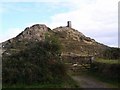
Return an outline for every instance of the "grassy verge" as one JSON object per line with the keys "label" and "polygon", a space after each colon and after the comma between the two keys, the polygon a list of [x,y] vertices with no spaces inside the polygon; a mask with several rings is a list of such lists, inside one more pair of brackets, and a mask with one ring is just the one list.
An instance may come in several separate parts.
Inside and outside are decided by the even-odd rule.
{"label": "grassy verge", "polygon": [[90,68],[92,69],[86,72],[86,73],[91,76],[94,77],[99,80],[103,82],[109,83],[110,84],[116,87],[120,86],[120,78],[119,73],[120,75],[119,71],[120,67],[120,61],[118,60],[108,60],[102,59],[98,59],[94,62],[93,63],[93,67]]}
{"label": "grassy verge", "polygon": [[80,87],[77,82],[72,79],[70,75],[68,75],[67,79],[64,83],[64,85],[63,83],[64,88],[80,88]]}
{"label": "grassy verge", "polygon": [[120,60],[110,60],[102,59],[98,59],[94,62],[97,62],[109,64],[120,64]]}
{"label": "grassy verge", "polygon": [[3,90],[7,88],[79,88],[78,84],[68,75],[66,79],[66,81],[65,79],[62,83],[56,84],[48,83],[44,84],[36,83],[29,85],[21,83],[16,84],[12,85],[8,84],[4,84],[2,88],[3,88]]}
{"label": "grassy verge", "polygon": [[101,74],[94,72],[88,71],[81,74],[88,76],[89,76],[96,79],[97,80],[101,81],[108,84],[112,87],[114,88],[118,88],[120,86],[120,82],[116,79],[107,78],[107,76],[99,75]]}
{"label": "grassy verge", "polygon": [[95,61],[94,61],[92,65],[90,66],[92,66],[91,69],[87,70],[83,69],[84,70],[80,70],[77,72],[70,72],[72,76],[73,75],[81,75],[79,76],[83,75],[83,76],[95,78],[97,80],[110,85],[110,87],[116,88],[116,87],[120,86],[120,73],[119,72],[120,68],[120,64],[119,60],[109,60],[99,59]]}
{"label": "grassy verge", "polygon": [[77,76],[75,75],[79,76],[83,76],[93,78],[97,80],[98,81],[100,81],[107,84],[108,85],[110,86],[108,87],[114,88],[118,88],[119,87],[120,89],[119,85],[120,87],[120,82],[118,80],[114,79],[107,78],[106,76],[103,76],[98,73],[89,71],[80,71],[82,72],[77,72],[71,73],[71,76],[75,76],[73,75]]}
{"label": "grassy verge", "polygon": [[72,74],[76,75],[74,74],[81,75],[85,75],[89,77],[89,76],[96,79],[97,80],[101,81],[108,84],[112,87],[114,87],[112,88],[120,86],[120,75],[119,71],[120,67],[120,62],[119,64],[118,60],[108,60],[98,59],[100,60],[95,60],[97,61],[93,62],[93,65],[90,70],[83,71],[81,70],[80,72],[74,73]]}

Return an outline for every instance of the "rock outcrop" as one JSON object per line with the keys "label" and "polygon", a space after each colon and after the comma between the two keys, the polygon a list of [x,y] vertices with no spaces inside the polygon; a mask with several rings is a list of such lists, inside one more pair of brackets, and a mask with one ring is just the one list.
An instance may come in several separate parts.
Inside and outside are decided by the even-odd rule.
{"label": "rock outcrop", "polygon": [[27,39],[28,40],[35,39],[33,40],[38,40],[39,41],[44,40],[45,36],[44,38],[46,32],[49,32],[47,31],[52,30],[45,25],[43,24],[37,24],[35,25],[34,25],[30,27],[28,27],[16,37],[18,40]]}
{"label": "rock outcrop", "polygon": [[80,55],[93,55],[100,56],[98,55],[102,56],[99,54],[103,54],[102,53],[105,49],[109,48],[109,47],[99,43],[93,39],[92,39],[89,37],[87,37],[82,33],[77,30],[74,29],[70,27],[58,27],[52,30],[56,33],[55,34],[59,37],[59,39],[61,42],[64,48],[63,50],[63,54],[67,54],[74,53]]}
{"label": "rock outcrop", "polygon": [[20,34],[15,37],[4,42],[2,44],[3,49],[10,48],[11,48],[11,44],[15,43],[16,42],[31,41],[41,41],[45,39],[45,33],[50,31],[51,29],[45,25],[43,24],[36,24],[30,27],[25,28],[25,30],[20,33]]}
{"label": "rock outcrop", "polygon": [[99,56],[106,48],[110,48],[109,47],[99,43],[89,37],[87,37],[82,33],[77,30],[74,29],[70,27],[65,26],[63,27],[58,27],[52,30],[50,28],[43,24],[36,24],[30,27],[27,27],[25,30],[15,37],[6,41],[2,43],[3,51],[5,51],[11,49],[11,48],[15,50],[18,46],[21,49],[25,49],[23,48],[27,45],[27,41],[44,41],[45,37],[46,34],[50,34],[51,33],[59,38],[60,41],[63,46],[62,53],[64,54],[68,53],[67,54],[73,53],[81,55],[94,55]]}

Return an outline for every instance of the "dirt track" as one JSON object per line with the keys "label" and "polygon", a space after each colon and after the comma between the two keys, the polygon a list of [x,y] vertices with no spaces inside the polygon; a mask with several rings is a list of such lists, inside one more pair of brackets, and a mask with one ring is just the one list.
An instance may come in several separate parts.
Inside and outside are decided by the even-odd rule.
{"label": "dirt track", "polygon": [[77,84],[82,88],[110,88],[111,86],[107,84],[100,81],[96,80],[93,78],[85,76],[72,76],[73,80],[74,80],[79,83]]}

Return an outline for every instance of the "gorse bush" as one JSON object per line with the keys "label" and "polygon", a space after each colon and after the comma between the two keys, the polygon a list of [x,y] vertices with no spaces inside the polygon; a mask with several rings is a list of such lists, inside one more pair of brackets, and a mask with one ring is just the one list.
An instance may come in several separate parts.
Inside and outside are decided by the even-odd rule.
{"label": "gorse bush", "polygon": [[[97,61],[96,61],[92,63],[91,68],[91,72],[94,73],[98,74],[98,75],[108,79],[120,81],[120,73],[119,72],[120,68],[120,64],[118,63],[113,63],[115,62],[111,63],[112,62],[109,63],[105,61],[104,63],[104,60],[99,61],[101,60]],[[108,61],[109,61],[109,60],[108,59]],[[114,61],[114,60],[113,59],[113,61]]]}
{"label": "gorse bush", "polygon": [[61,46],[57,39],[56,39],[53,37],[46,37],[45,41],[38,42],[34,42],[30,41],[25,49],[11,55],[7,56],[4,56],[3,54],[3,66],[2,75],[3,85],[8,83],[10,84],[23,83],[27,84],[38,83],[61,83],[64,79],[66,75],[66,71],[65,66],[62,62],[60,57],[61,53]]}
{"label": "gorse bush", "polygon": [[107,59],[120,59],[120,48],[108,48],[110,49],[106,49],[103,53],[104,58]]}

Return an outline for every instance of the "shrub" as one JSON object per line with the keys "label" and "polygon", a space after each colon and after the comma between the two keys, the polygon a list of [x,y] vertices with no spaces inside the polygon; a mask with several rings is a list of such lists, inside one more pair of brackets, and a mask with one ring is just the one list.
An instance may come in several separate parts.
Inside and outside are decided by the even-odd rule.
{"label": "shrub", "polygon": [[119,71],[120,67],[119,63],[115,63],[111,64],[113,63],[107,63],[99,62],[95,61],[97,62],[93,62],[91,66],[91,71],[95,73],[99,74],[99,75],[109,79],[119,80],[120,82],[120,75]]}
{"label": "shrub", "polygon": [[106,49],[103,53],[104,58],[107,59],[120,59],[120,55],[119,51],[120,53],[120,48],[108,48],[110,49]]}
{"label": "shrub", "polygon": [[48,37],[44,40],[46,41],[36,42],[28,42],[27,48],[24,48],[26,49],[20,51],[19,53],[15,53],[9,56],[5,56],[3,55],[3,68],[2,73],[3,79],[2,77],[3,82],[3,86],[5,84],[12,84],[21,83],[30,84],[39,82],[40,83],[61,83],[64,79],[65,75],[66,77],[66,72],[65,67],[60,58],[61,50],[60,45],[57,40],[57,39],[49,37]]}

